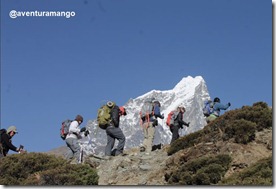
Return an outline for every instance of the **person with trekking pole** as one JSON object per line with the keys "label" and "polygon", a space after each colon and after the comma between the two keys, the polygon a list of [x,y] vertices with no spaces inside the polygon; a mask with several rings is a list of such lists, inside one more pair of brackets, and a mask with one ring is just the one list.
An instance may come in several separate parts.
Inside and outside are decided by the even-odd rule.
{"label": "person with trekking pole", "polygon": [[210,115],[206,118],[207,123],[208,123],[214,120],[220,116],[220,110],[227,110],[231,105],[231,103],[230,102],[226,104],[222,104],[220,100],[220,98],[216,97],[213,102],[214,102],[213,109],[213,110]]}
{"label": "person with trekking pole", "polygon": [[184,126],[189,127],[190,123],[191,122],[187,123],[183,120],[183,116],[186,110],[184,107],[185,106],[180,106],[177,108],[177,112],[176,117],[173,122],[174,123],[170,125],[170,130],[172,133],[172,138],[170,144],[171,144],[180,137],[179,134],[179,130],[180,128],[183,129],[183,125],[186,125]]}
{"label": "person with trekking pole", "polygon": [[14,126],[10,126],[7,130],[5,129],[1,129],[0,132],[0,158],[3,157],[7,156],[7,155],[10,149],[11,150],[15,152],[21,153],[25,153],[27,151],[23,150],[24,146],[20,145],[19,147],[14,146],[12,143],[12,139],[18,132],[16,127]]}
{"label": "person with trekking pole", "polygon": [[80,162],[81,161],[80,157],[81,149],[80,145],[78,142],[78,140],[82,138],[81,134],[79,133],[84,132],[86,132],[86,128],[84,127],[80,129],[81,122],[82,124],[83,122],[83,118],[81,115],[77,115],[74,121],[72,121],[69,128],[69,132],[67,135],[65,140],[67,145],[69,149],[66,155],[66,159],[71,160],[72,158],[71,164],[76,164]]}

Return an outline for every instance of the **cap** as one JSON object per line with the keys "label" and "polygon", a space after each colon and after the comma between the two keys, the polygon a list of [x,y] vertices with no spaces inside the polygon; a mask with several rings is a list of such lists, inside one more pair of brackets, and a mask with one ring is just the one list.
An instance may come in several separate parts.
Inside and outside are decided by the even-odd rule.
{"label": "cap", "polygon": [[10,133],[12,130],[14,133],[18,133],[17,128],[15,126],[11,126],[7,129],[7,133]]}

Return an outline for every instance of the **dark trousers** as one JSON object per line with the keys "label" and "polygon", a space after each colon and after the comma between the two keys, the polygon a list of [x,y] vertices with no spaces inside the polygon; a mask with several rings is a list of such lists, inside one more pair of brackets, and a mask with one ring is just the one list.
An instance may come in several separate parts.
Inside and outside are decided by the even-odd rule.
{"label": "dark trousers", "polygon": [[[125,142],[125,137],[122,131],[119,127],[109,126],[108,126],[106,130],[107,138],[107,144],[105,150],[105,155],[108,156],[114,155],[115,156],[120,154],[123,153]],[[117,147],[117,148],[112,151],[113,148],[115,143],[115,139],[117,139],[119,141]]]}
{"label": "dark trousers", "polygon": [[179,129],[180,129],[178,125],[172,125],[170,126],[170,130],[172,133],[172,138],[170,144],[171,144],[176,140],[179,138]]}

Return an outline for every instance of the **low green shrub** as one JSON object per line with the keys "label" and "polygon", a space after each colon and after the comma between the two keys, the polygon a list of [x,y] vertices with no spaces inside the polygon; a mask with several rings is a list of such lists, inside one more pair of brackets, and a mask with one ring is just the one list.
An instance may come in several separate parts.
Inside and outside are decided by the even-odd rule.
{"label": "low green shrub", "polygon": [[272,118],[273,120],[272,113],[272,108],[268,107],[268,106],[266,103],[262,102],[257,102],[252,105],[254,106],[244,106],[240,109],[238,109],[234,111],[230,111],[225,114],[229,114],[224,118],[227,120],[238,120],[243,119],[252,122],[256,124],[256,130],[259,131],[263,130],[263,129],[272,127]]}
{"label": "low green shrub", "polygon": [[272,165],[273,160],[271,155],[270,157],[259,160],[258,162],[251,166],[244,169],[244,170],[237,174],[235,174],[227,178],[223,179],[218,183],[221,185],[240,185],[249,186],[247,185],[256,186],[272,186],[273,184],[273,172]]}
{"label": "low green shrub", "polygon": [[0,184],[3,185],[97,185],[98,181],[98,176],[95,170],[90,168],[88,165],[72,165],[67,163],[63,158],[59,158],[54,156],[41,153],[29,153],[27,154],[16,154],[10,155],[1,159],[0,164]]}
{"label": "low green shrub", "polygon": [[180,150],[190,147],[199,142],[199,140],[203,134],[202,131],[198,131],[194,133],[192,133],[181,138],[173,142],[167,152],[169,156],[175,153]]}
{"label": "low green shrub", "polygon": [[193,178],[193,184],[196,185],[209,185],[211,184],[210,177],[205,173],[200,173],[196,174]]}
{"label": "low green shrub", "polygon": [[215,184],[219,182],[229,168],[230,163],[232,159],[229,155],[220,154],[222,155],[212,156],[206,156],[195,159],[181,165],[177,170],[173,171],[170,175],[166,175],[165,177],[166,181],[170,184],[177,185],[177,184],[190,185],[206,185]]}
{"label": "low green shrub", "polygon": [[236,143],[239,143],[246,144],[254,140],[255,139],[256,123],[242,119],[238,120],[234,120],[231,124],[228,124],[224,131],[223,140],[227,140],[233,138],[234,138]]}

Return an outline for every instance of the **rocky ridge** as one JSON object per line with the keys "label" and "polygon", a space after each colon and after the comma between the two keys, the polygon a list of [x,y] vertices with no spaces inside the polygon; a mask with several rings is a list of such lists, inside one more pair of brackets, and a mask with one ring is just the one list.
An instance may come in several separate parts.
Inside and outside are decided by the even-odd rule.
{"label": "rocky ridge", "polygon": [[230,154],[233,158],[230,169],[226,173],[225,177],[228,177],[239,172],[245,168],[255,163],[259,160],[268,157],[272,155],[272,129],[264,129],[264,130],[256,133],[256,140],[246,145],[234,143],[233,141],[224,142],[220,141],[213,143],[201,143],[189,148],[180,151],[168,157],[167,151],[168,145],[162,146],[162,148],[154,150],[150,155],[147,155],[143,152],[139,152],[139,148],[134,148],[127,150],[125,155],[113,157],[109,160],[103,160],[92,157],[87,158],[85,161],[98,170],[99,180],[99,185],[165,185],[169,184],[165,180],[165,175],[178,168],[180,160],[184,158],[187,161],[203,156],[214,154]]}

